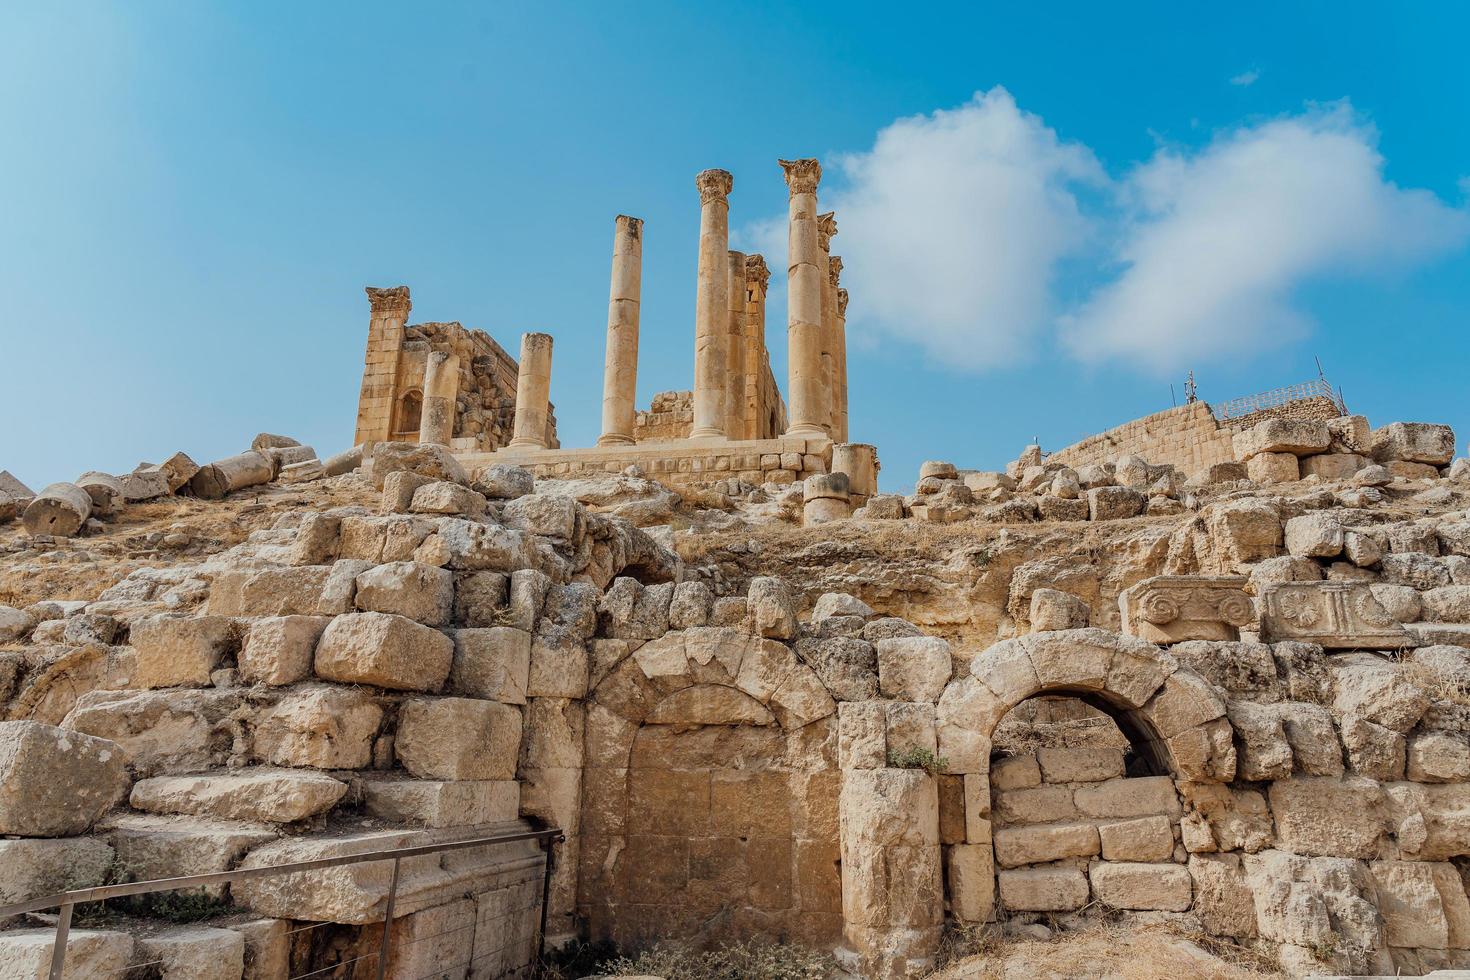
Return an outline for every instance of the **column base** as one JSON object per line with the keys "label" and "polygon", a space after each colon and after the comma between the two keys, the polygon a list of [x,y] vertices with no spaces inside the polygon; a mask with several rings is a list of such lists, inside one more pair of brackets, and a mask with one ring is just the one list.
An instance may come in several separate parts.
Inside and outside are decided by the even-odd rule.
{"label": "column base", "polygon": [[791,425],[785,433],[786,437],[811,438],[819,438],[826,439],[830,436],[824,427],[816,423],[801,423]]}
{"label": "column base", "polygon": [[505,446],[506,449],[538,449],[543,450],[547,448],[545,441],[539,441],[523,439],[514,439]]}
{"label": "column base", "polygon": [[598,438],[596,445],[601,446],[635,445],[636,443],[632,437],[620,434],[605,434]]}
{"label": "column base", "polygon": [[726,439],[728,435],[721,429],[707,426],[690,430],[688,439]]}

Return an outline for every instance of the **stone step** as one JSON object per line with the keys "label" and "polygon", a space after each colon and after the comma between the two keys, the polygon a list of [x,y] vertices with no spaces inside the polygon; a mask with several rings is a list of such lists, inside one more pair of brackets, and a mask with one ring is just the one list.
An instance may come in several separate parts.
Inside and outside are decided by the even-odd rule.
{"label": "stone step", "polygon": [[[275,840],[279,835],[272,827],[261,824],[172,815],[123,814],[107,819],[104,826],[119,868],[133,880],[168,878],[231,870],[251,850]],[[221,884],[194,890],[218,898],[225,896],[228,886]]]}
{"label": "stone step", "polygon": [[348,787],[346,783],[318,771],[260,767],[214,774],[185,776],[163,776],[141,780],[134,785],[130,799],[132,808],[152,813],[195,815],[219,819],[277,823],[292,823],[327,812],[346,794]]}

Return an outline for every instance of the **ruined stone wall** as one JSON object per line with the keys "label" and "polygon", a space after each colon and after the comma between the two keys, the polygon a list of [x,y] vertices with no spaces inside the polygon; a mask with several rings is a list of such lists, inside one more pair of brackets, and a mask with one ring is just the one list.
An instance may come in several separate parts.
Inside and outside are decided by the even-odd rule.
{"label": "ruined stone wall", "polygon": [[654,395],[648,410],[639,410],[635,415],[634,440],[638,443],[660,442],[687,439],[693,423],[693,391],[667,391]]}
{"label": "ruined stone wall", "polygon": [[1327,421],[1340,417],[1343,413],[1335,401],[1327,396],[1316,396],[1308,398],[1294,399],[1283,404],[1261,409],[1235,418],[1224,420],[1221,424],[1235,431],[1244,431],[1267,419],[1288,419],[1310,421]]}
{"label": "ruined stone wall", "polygon": [[1202,402],[1194,402],[1138,419],[1124,425],[1090,437],[1047,456],[1047,462],[1058,462],[1071,467],[1108,462],[1126,454],[1138,455],[1153,464],[1172,464],[1186,474],[1193,474],[1214,464],[1234,460],[1231,442],[1232,431],[1216,422],[1208,406]]}
{"label": "ruined stone wall", "polygon": [[[787,425],[786,407],[770,365],[764,344],[747,337],[747,356],[760,365],[757,370],[746,373],[745,397],[739,431],[728,434],[732,440],[762,440],[778,438],[785,432]],[[634,440],[638,443],[655,443],[687,439],[693,425],[693,391],[670,391],[655,394],[648,410],[639,410],[635,416]]]}

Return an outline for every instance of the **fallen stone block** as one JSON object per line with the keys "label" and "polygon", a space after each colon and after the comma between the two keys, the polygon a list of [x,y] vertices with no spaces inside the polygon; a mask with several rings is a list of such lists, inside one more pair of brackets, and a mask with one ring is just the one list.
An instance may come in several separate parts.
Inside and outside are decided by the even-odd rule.
{"label": "fallen stone block", "polygon": [[[164,497],[174,492],[169,473],[158,467],[143,467],[119,477],[119,484],[125,501],[129,503],[143,502]],[[194,472],[198,472],[197,466]]]}
{"label": "fallen stone block", "polygon": [[356,577],[355,600],[356,607],[362,611],[396,615],[431,626],[442,626],[450,621],[454,602],[454,575],[449,570],[414,561],[399,561],[377,566],[361,573]]}
{"label": "fallen stone block", "polygon": [[71,537],[79,533],[93,512],[92,497],[83,489],[72,483],[52,483],[27,504],[22,516],[22,524],[31,536]]}
{"label": "fallen stone block", "polygon": [[1301,478],[1300,459],[1294,454],[1287,452],[1263,452],[1252,456],[1246,463],[1248,478],[1255,483],[1265,485],[1294,482]]}
{"label": "fallen stone block", "polygon": [[1142,493],[1129,487],[1111,486],[1095,487],[1087,491],[1087,496],[1090,520],[1095,521],[1130,518],[1142,513],[1146,499]]}
{"label": "fallen stone block", "polygon": [[76,481],[76,485],[87,492],[92,501],[92,515],[99,518],[109,518],[116,514],[125,504],[123,489],[119,480],[111,475],[95,471],[91,471],[81,475]]}
{"label": "fallen stone block", "polygon": [[34,837],[60,837],[84,834],[96,819],[127,792],[129,781],[124,754],[112,741],[30,721],[0,722],[0,834]]}
{"label": "fallen stone block", "polygon": [[1255,456],[1264,453],[1288,453],[1298,456],[1304,456],[1323,453],[1329,449],[1331,438],[1326,422],[1313,420],[1283,419],[1269,419],[1233,436],[1233,451],[1237,460],[1247,462]]}
{"label": "fallen stone block", "polygon": [[1448,465],[1454,459],[1455,441],[1453,430],[1448,425],[1406,422],[1395,422],[1372,432],[1373,458],[1381,463],[1400,461],[1438,466]]}
{"label": "fallen stone block", "polygon": [[226,458],[204,466],[190,479],[190,487],[193,493],[201,499],[210,500],[223,499],[228,493],[268,483],[275,477],[275,468],[270,458],[258,452],[251,451]]}

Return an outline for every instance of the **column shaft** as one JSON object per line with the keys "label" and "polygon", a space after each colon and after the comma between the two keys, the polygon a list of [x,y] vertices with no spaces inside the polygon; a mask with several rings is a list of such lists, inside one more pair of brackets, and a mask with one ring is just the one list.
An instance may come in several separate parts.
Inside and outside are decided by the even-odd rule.
{"label": "column shaft", "polygon": [[788,277],[788,390],[790,423],[786,434],[801,437],[824,437],[827,433],[823,426],[824,390],[822,371],[822,284],[826,271],[818,239],[816,208],[816,188],[820,178],[820,165],[813,159],[781,162],[789,189]]}
{"label": "column shaft", "polygon": [[549,387],[553,341],[550,335],[542,333],[528,333],[523,335],[521,344],[513,434],[509,448],[546,448],[549,407]]}
{"label": "column shaft", "polygon": [[835,343],[836,371],[837,440],[845,443],[849,438],[847,350],[845,331],[845,313],[848,302],[848,291],[840,287],[837,291]]}
{"label": "column shaft", "polygon": [[731,175],[724,170],[706,170],[697,175],[696,182],[701,198],[701,210],[696,307],[696,340],[692,438],[720,438],[726,435],[728,280],[728,196],[733,182]]}
{"label": "column shaft", "polygon": [[448,446],[453,435],[459,376],[459,358],[450,352],[430,351],[427,357],[423,385],[423,397],[419,438],[420,443]]}
{"label": "column shaft", "polygon": [[750,438],[746,431],[747,385],[748,370],[745,353],[746,254],[730,250],[727,254],[727,313],[726,373],[727,377],[726,400],[726,436],[731,439],[743,439]]}
{"label": "column shaft", "polygon": [[641,289],[641,258],[642,220],[620,214],[616,220],[610,289],[602,414],[602,433],[598,445],[633,444]]}
{"label": "column shaft", "polygon": [[768,357],[765,339],[765,300],[770,273],[762,255],[747,255],[745,289],[746,315],[745,371],[754,390],[747,438],[755,439],[775,438],[785,431],[785,419],[781,416],[773,425],[769,422],[766,383]]}

